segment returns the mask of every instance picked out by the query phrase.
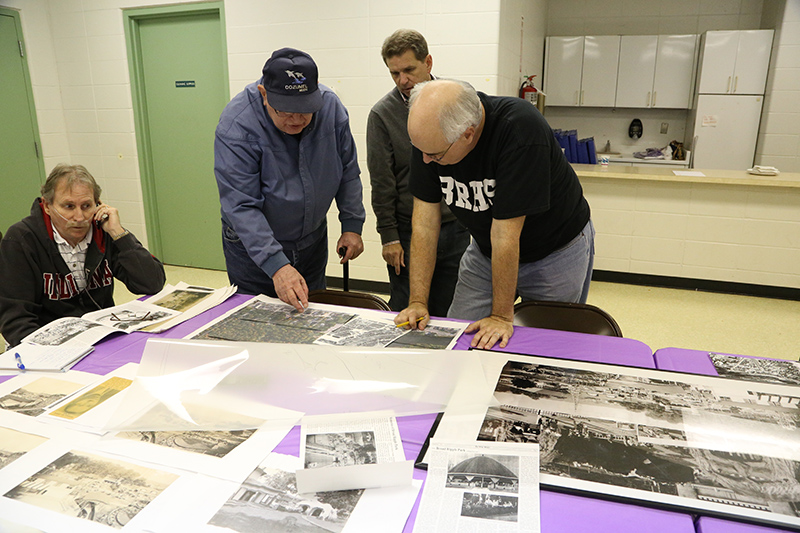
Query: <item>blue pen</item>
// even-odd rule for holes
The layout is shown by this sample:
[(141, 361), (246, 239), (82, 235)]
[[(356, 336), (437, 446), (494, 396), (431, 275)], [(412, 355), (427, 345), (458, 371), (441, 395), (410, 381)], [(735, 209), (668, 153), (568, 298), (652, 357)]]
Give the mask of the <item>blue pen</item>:
[(25, 367), (19, 354), (15, 352), (15, 358), (17, 367), (21, 370), (25, 370)]

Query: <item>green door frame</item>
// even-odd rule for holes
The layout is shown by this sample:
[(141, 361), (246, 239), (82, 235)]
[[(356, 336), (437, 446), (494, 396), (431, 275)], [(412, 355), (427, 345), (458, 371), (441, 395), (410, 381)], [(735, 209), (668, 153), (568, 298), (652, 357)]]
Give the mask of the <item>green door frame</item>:
[(163, 6), (159, 7), (123, 9), (123, 22), (125, 31), (128, 62), (129, 66), (136, 138), (148, 241), (148, 247), (156, 256), (163, 257), (163, 252), (160, 232), (156, 230), (160, 225), (155, 192), (155, 179), (153, 167), (146, 98), (143, 83), (143, 69), (138, 21), (149, 19), (171, 17), (178, 15), (215, 14), (219, 15), (223, 55), (222, 59), (224, 82), (227, 92), (225, 99), (229, 99), (229, 83), (226, 38), (226, 27), (224, 15), (224, 4), (221, 0), (201, 3)]
[(16, 38), (20, 44), (21, 56), (23, 67), (23, 76), (29, 98), (29, 111), (31, 118), (38, 164), (40, 173), (40, 183), (44, 183), (45, 171), (42, 146), (33, 94), (25, 43), (22, 32), (22, 27), (19, 12), (10, 8), (0, 7), (0, 15), (8, 16), (14, 19), (17, 32)]

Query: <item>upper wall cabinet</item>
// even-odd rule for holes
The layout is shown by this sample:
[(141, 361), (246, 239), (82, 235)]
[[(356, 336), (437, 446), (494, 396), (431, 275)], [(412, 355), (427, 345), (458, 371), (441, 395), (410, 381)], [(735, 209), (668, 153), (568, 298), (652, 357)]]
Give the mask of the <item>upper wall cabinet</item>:
[(544, 90), (548, 106), (580, 106), (613, 107), (615, 102), (620, 36), (582, 36), (578, 37), (547, 37), (547, 53), (545, 65)]
[(692, 87), (697, 47), (697, 35), (674, 35), (622, 36), (620, 45), (619, 68), (616, 96), (616, 107), (633, 108), (687, 108), (691, 107)]
[(701, 64), (698, 87), (698, 94), (730, 94), (759, 95), (764, 93), (773, 37), (773, 30), (745, 30), (743, 31), (709, 31), (704, 34), (701, 47)]

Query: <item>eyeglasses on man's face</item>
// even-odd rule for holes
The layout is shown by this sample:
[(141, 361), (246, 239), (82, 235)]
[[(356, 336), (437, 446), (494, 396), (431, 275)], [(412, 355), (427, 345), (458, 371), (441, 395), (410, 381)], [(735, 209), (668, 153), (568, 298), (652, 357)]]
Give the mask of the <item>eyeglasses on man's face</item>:
[(453, 141), (444, 151), (436, 153), (432, 153), (422, 152), (423, 156), (427, 157), (433, 162), (439, 163), (446, 155), (447, 153), (456, 141)]

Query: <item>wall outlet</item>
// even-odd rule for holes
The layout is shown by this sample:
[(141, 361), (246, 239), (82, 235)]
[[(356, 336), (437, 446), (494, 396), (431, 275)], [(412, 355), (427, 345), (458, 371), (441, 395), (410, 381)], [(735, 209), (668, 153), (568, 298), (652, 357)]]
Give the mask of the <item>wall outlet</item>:
[(660, 133), (663, 134), (667, 134), (668, 132), (668, 123), (666, 122), (662, 122), (661, 124)]

